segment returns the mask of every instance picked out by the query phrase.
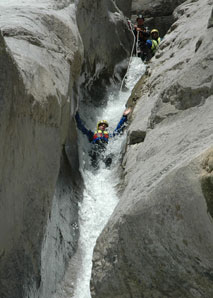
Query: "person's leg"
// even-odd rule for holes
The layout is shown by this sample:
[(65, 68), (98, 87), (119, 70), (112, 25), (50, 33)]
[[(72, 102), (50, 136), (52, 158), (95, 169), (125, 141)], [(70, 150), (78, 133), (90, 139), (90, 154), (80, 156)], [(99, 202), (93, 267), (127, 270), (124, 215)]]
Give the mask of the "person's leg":
[(96, 169), (98, 169), (99, 165), (99, 155), (97, 151), (92, 151), (90, 152), (91, 162), (91, 166), (95, 168)]
[(113, 158), (112, 154), (108, 154), (110, 155), (107, 155), (104, 161), (105, 164), (108, 169), (111, 165), (112, 163), (112, 156)]

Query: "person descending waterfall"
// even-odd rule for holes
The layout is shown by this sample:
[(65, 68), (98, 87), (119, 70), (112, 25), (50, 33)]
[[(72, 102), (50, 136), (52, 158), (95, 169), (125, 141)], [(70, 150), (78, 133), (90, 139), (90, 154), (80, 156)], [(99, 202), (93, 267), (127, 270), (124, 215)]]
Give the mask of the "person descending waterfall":
[(98, 121), (97, 126), (97, 130), (94, 132), (90, 130), (89, 130), (83, 125), (82, 121), (78, 112), (77, 111), (75, 117), (78, 129), (82, 131), (82, 133), (86, 135), (89, 141), (92, 145), (92, 146), (91, 150), (89, 154), (91, 158), (91, 164), (96, 170), (99, 166), (100, 159), (101, 160), (105, 163), (106, 167), (110, 167), (110, 166), (112, 162), (112, 154), (106, 155), (105, 153), (107, 144), (108, 144), (109, 139), (118, 135), (122, 133), (125, 126), (125, 122), (127, 121), (127, 116), (131, 111), (130, 107), (124, 111), (123, 115), (113, 133), (111, 135), (108, 131), (108, 123), (106, 120), (102, 120)]

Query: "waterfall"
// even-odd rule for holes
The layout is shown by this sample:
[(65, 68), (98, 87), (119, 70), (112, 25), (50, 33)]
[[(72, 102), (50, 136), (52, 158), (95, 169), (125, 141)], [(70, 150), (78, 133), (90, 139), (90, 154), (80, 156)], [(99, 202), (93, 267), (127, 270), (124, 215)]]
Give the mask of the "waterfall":
[[(107, 147), (107, 153), (113, 154), (113, 161), (110, 169), (105, 168), (105, 164), (100, 164), (100, 169), (94, 170), (89, 164), (89, 145), (86, 137), (79, 131), (79, 149), (81, 165), (81, 172), (84, 180), (85, 186), (83, 201), (79, 206), (79, 223), (80, 235), (77, 253), (71, 261), (63, 282), (62, 282), (53, 298), (66, 298), (70, 297), (79, 298), (90, 298), (90, 291), (89, 287), (92, 264), (92, 256), (97, 237), (98, 237), (106, 224), (118, 201), (116, 190), (116, 186), (119, 182), (118, 166), (121, 156), (121, 150), (126, 138), (126, 133), (111, 140)], [(134, 57), (131, 62), (126, 78), (125, 85), (128, 89), (124, 92), (119, 90), (119, 86), (110, 88), (107, 95), (107, 105), (103, 108), (96, 108), (89, 106), (83, 107), (79, 112), (87, 127), (94, 131), (96, 127), (97, 120), (104, 119), (109, 122), (109, 132), (113, 131), (122, 116), (122, 114), (125, 109), (125, 105), (131, 93), (132, 88), (134, 87), (138, 80), (145, 73), (145, 67), (140, 58)]]

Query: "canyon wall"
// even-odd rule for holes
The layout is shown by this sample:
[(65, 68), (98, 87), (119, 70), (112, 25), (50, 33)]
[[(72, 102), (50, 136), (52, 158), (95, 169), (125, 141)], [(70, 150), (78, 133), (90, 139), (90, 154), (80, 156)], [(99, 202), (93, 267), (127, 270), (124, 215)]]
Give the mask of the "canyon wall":
[(213, 261), (212, 257), (213, 245), (213, 146), (213, 78), (213, 57), (212, 53), (213, 21), (212, 0), (187, 1), (177, 8), (174, 13), (175, 22), (171, 27), (161, 44), (155, 56), (148, 65), (146, 75), (138, 84), (127, 104), (134, 107), (131, 124), (128, 133), (128, 143), (122, 166), (123, 170), (123, 190), (118, 205), (98, 240), (94, 252), (91, 285), (92, 297), (108, 298), (153, 297), (213, 297)]
[[(31, 287), (35, 289), (45, 287), (44, 270), (52, 270), (53, 278), (48, 280), (50, 289), (63, 274), (66, 259), (74, 253), (78, 236), (72, 225), (77, 222), (77, 202), (81, 196), (80, 186), (82, 183), (76, 162), (71, 164), (64, 161), (66, 157), (65, 150), (73, 145), (72, 155), (78, 160), (76, 136), (69, 137), (69, 129), (75, 130), (75, 124), (70, 122), (70, 114), (74, 113), (75, 103), (73, 87), (79, 75), (83, 58), (83, 48), (75, 21), (74, 6), (61, 6), (53, 5), (49, 2), (45, 7), (32, 2), (31, 5), (2, 6), (0, 20), (1, 33), (0, 38), (0, 70), (0, 103), (1, 107), (0, 128), (1, 139), (0, 162), (1, 189), (0, 198), (1, 203), (0, 228), (1, 257), (0, 272), (0, 296), (13, 298), (24, 297)], [(59, 187), (65, 167), (68, 175), (66, 186)], [(42, 256), (46, 255), (53, 256), (52, 261)], [(67, 221), (67, 229), (60, 224)], [(77, 179), (79, 186), (74, 188)], [(70, 214), (64, 212), (70, 209)], [(48, 245), (48, 252), (44, 251)], [(70, 189), (68, 193), (68, 184)]]
[[(128, 28), (126, 18), (121, 11), (126, 11), (126, 7), (130, 7), (130, 1), (127, 1), (128, 5), (122, 1), (119, 2), (119, 8), (114, 1), (110, 0), (107, 1), (79, 0), (77, 7), (77, 22), (84, 46), (84, 64), (82, 69), (81, 88), (83, 95), (87, 101), (89, 96), (95, 104), (99, 104), (103, 98), (107, 86), (114, 80), (117, 82), (117, 71), (115, 74), (115, 66), (122, 61), (129, 57), (133, 41), (133, 37), (131, 32)], [(124, 74), (127, 64), (126, 62), (120, 69), (120, 75)]]

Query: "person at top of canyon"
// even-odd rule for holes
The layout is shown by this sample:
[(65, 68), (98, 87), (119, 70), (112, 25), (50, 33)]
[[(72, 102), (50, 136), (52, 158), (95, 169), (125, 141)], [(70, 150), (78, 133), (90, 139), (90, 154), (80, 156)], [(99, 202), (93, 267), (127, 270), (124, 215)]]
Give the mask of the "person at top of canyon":
[(99, 162), (101, 160), (105, 163), (106, 167), (110, 167), (110, 166), (112, 162), (112, 156), (111, 154), (107, 156), (105, 154), (106, 147), (109, 141), (109, 139), (114, 137), (122, 133), (124, 129), (125, 125), (127, 121), (127, 117), (130, 113), (131, 112), (131, 108), (127, 108), (123, 113), (123, 114), (119, 122), (113, 132), (114, 133), (108, 133), (108, 128), (109, 124), (106, 120), (102, 120), (98, 121), (97, 126), (97, 130), (94, 131), (94, 132), (86, 128), (83, 123), (78, 112), (76, 112), (75, 118), (77, 125), (78, 129), (82, 131), (81, 132), (87, 136), (88, 140), (92, 145), (92, 148), (90, 152), (91, 162), (91, 163), (94, 168), (98, 168)]
[(142, 61), (146, 62), (147, 61), (151, 58), (151, 53), (150, 48), (147, 43), (148, 38), (150, 37), (150, 33), (147, 27), (145, 27), (144, 22), (144, 16), (141, 14), (140, 13), (137, 17), (136, 22), (137, 22), (134, 26), (133, 32), (136, 38), (136, 47), (135, 52), (136, 50), (136, 56), (137, 56), (141, 57)]
[(162, 39), (163, 38), (159, 37), (159, 31), (156, 29), (152, 29), (151, 32), (151, 39), (147, 40), (146, 43), (151, 50), (152, 56), (154, 56), (157, 50)]
[(162, 40), (162, 39), (159, 35), (159, 30), (157, 29), (152, 29), (151, 32), (151, 37), (153, 41), (154, 39), (157, 43), (159, 45)]
[(138, 29), (136, 28), (140, 29), (143, 29), (144, 27), (144, 16), (141, 14), (139, 14), (136, 19), (136, 24), (134, 25), (134, 29)]

